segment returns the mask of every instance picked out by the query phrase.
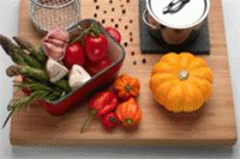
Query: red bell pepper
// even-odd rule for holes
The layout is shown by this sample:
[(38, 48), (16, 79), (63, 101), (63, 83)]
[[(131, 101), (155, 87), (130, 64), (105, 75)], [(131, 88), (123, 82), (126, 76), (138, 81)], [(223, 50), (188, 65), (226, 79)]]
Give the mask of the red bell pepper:
[(64, 64), (67, 68), (71, 69), (73, 65), (78, 64), (76, 65), (84, 66), (85, 64), (85, 53), (83, 48), (80, 44), (79, 42), (75, 42), (75, 43), (69, 45), (66, 49), (66, 54), (63, 60)]
[(84, 37), (84, 48), (87, 56), (89, 60), (93, 63), (98, 63), (102, 60), (107, 56), (108, 48), (108, 40), (102, 33), (94, 35), (90, 34), (89, 34)]
[(112, 63), (112, 61), (107, 57), (105, 57), (102, 61), (96, 64), (92, 63), (89, 63), (86, 67), (86, 68), (88, 72), (89, 73), (93, 76), (99, 72), (110, 66)]
[(90, 100), (88, 106), (90, 110), (90, 113), (87, 119), (85, 120), (81, 129), (82, 134), (84, 130), (84, 129), (87, 124), (91, 119), (95, 115), (100, 118), (103, 116), (108, 114), (115, 110), (118, 104), (117, 96), (112, 92), (100, 92), (93, 96)]

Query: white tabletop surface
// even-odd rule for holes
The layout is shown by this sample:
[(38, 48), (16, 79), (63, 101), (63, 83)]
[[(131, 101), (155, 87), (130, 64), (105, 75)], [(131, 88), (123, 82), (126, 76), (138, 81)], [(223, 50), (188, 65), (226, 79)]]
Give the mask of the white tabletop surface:
[[(160, 147), (12, 147), (9, 141), (9, 124), (4, 130), (0, 129), (0, 158), (240, 158), (240, 141), (232, 148), (190, 148)], [(238, 137), (240, 137), (239, 131), (240, 125), (240, 52), (240, 0), (223, 0), (224, 17), (227, 39), (228, 50), (231, 73), (231, 77), (234, 95), (234, 101), (238, 126)], [(0, 34), (2, 34), (10, 36), (17, 35), (18, 31), (18, 22), (19, 0), (0, 0)], [(5, 74), (5, 69), (12, 63), (8, 57), (4, 54), (2, 49), (0, 49), (0, 124), (2, 124), (7, 112), (6, 107), (12, 96), (12, 81)]]

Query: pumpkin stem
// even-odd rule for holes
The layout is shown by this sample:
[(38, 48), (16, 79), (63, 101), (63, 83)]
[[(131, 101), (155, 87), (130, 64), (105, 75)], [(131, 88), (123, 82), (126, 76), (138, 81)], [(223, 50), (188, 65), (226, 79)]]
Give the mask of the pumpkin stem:
[(132, 89), (131, 85), (127, 84), (126, 86), (125, 84), (125, 88), (126, 92), (130, 92)]
[(185, 70), (181, 70), (183, 71), (180, 71), (178, 78), (183, 81), (183, 80), (187, 80), (189, 76), (189, 75), (188, 71)]

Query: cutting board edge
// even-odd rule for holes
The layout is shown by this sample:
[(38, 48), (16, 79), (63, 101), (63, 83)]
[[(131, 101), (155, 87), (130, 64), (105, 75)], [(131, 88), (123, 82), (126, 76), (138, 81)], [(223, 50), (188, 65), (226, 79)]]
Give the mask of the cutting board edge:
[(87, 140), (89, 139), (83, 140), (73, 140), (75, 141), (64, 140), (60, 141), (60, 140), (52, 142), (45, 140), (47, 141), (38, 141), (34, 140), (30, 142), (29, 139), (27, 142), (25, 139), (21, 139), (11, 138), (11, 144), (14, 146), (173, 146), (198, 147), (232, 147), (236, 144), (237, 140), (237, 136), (233, 136), (232, 138), (224, 139), (219, 139), (219, 141), (215, 139), (197, 140), (169, 140), (165, 139), (149, 140), (125, 140), (127, 141), (119, 140)]
[[(232, 145), (236, 144), (236, 143), (238, 139), (237, 122), (236, 117), (237, 119), (236, 115), (236, 111), (234, 102), (233, 87), (232, 79), (229, 60), (228, 46), (227, 43), (226, 30), (224, 22), (223, 6), (223, 2), (221, 0), (220, 5), (221, 3), (220, 8), (222, 12), (220, 12), (222, 19), (220, 23), (222, 23), (221, 25), (223, 28), (223, 32), (222, 36), (224, 37), (224, 43), (225, 47), (224, 48), (226, 56), (226, 60), (228, 65), (227, 66), (228, 72), (229, 70), (229, 75), (228, 79), (230, 86), (229, 88), (231, 96), (231, 105), (233, 112), (233, 124), (234, 122), (233, 140), (235, 140), (234, 144)], [(212, 41), (211, 42), (212, 44)]]

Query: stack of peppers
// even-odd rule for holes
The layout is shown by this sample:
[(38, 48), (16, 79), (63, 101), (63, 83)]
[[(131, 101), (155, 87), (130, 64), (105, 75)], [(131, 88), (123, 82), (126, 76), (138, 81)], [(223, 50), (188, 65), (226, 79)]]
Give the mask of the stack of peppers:
[(139, 93), (140, 85), (138, 79), (131, 77), (126, 74), (121, 75), (123, 76), (118, 77), (114, 83), (113, 87), (113, 91), (109, 91), (103, 92), (98, 93), (91, 98), (88, 104), (89, 110), (90, 108), (90, 113), (87, 119), (85, 120), (81, 129), (81, 133), (83, 133), (86, 126), (94, 116), (98, 117), (101, 121), (102, 125), (106, 130), (111, 131), (117, 127), (120, 123), (125, 129), (133, 129), (137, 128), (137, 127), (140, 122), (142, 118), (142, 112), (140, 107), (139, 107), (136, 99)]

